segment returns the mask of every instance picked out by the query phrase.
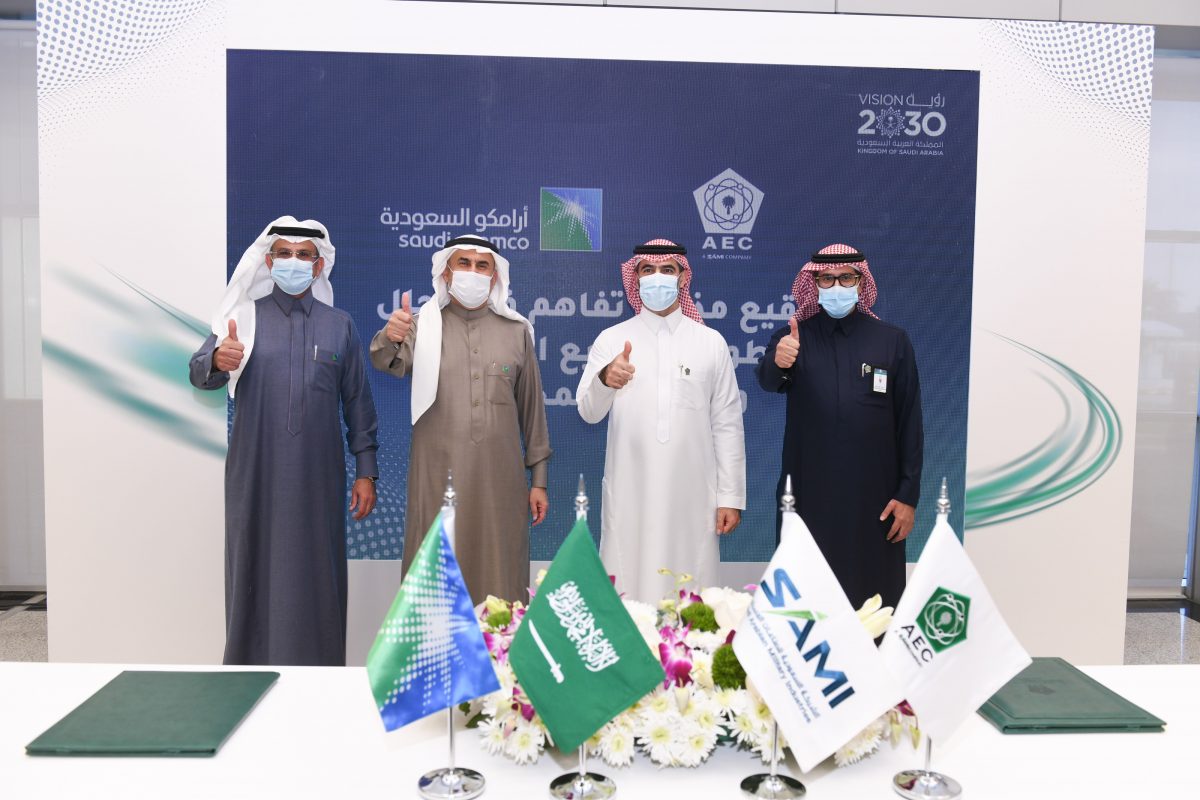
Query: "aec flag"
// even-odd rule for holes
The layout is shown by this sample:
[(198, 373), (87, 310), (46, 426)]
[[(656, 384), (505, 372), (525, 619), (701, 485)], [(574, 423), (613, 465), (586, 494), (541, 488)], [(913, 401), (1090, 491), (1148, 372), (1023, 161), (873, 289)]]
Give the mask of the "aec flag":
[(932, 532), (902, 596), (880, 650), (887, 668), (898, 682), (917, 715), (919, 728), (934, 740), (944, 741), (967, 716), (979, 708), (991, 695), (1032, 662), (1006, 624), (943, 513), (938, 515)]

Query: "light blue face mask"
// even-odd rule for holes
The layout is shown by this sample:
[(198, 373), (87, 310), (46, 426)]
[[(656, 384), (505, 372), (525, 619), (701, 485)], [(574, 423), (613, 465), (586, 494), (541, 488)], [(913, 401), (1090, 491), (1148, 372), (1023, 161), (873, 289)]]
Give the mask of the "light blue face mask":
[(656, 273), (651, 275), (644, 276), (639, 279), (639, 294), (644, 305), (652, 311), (659, 312), (668, 308), (673, 305), (678, 297), (678, 291), (679, 277), (675, 276)]
[(845, 287), (837, 285), (829, 288), (818, 287), (818, 302), (828, 315), (836, 319), (841, 319), (848, 315), (858, 302), (858, 287)]
[(314, 279), (313, 271), (314, 263), (302, 261), (296, 257), (289, 259), (273, 259), (270, 271), (272, 279), (281, 290), (290, 295), (301, 295), (308, 290)]

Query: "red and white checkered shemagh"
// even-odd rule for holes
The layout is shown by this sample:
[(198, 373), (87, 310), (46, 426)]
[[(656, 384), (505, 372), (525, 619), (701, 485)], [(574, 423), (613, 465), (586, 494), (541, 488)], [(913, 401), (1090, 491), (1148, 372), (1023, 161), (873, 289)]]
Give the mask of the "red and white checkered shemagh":
[[(640, 313), (643, 304), (640, 298), (639, 283), (636, 267), (639, 263), (644, 261), (657, 264), (669, 260), (678, 262), (685, 269), (680, 277), (679, 290), (680, 309), (684, 315), (702, 325), (706, 324), (695, 306), (689, 287), (691, 282), (692, 271), (686, 257), (680, 254), (644, 255), (636, 255), (621, 264), (622, 280), (626, 298), (635, 314)], [(675, 242), (665, 239), (657, 238), (644, 243), (645, 245), (678, 246)]]
[[(842, 265), (835, 263), (824, 263), (818, 264), (810, 261), (798, 272), (792, 287), (792, 294), (796, 307), (795, 318), (799, 321), (803, 321), (815, 315), (819, 311), (818, 288), (815, 281), (815, 274)], [(866, 260), (844, 263), (859, 272), (862, 276), (858, 286), (859, 292), (857, 310), (877, 319), (879, 317), (870, 310), (877, 298), (877, 287)], [(837, 243), (822, 248), (817, 254), (854, 254), (860, 252), (848, 245)]]

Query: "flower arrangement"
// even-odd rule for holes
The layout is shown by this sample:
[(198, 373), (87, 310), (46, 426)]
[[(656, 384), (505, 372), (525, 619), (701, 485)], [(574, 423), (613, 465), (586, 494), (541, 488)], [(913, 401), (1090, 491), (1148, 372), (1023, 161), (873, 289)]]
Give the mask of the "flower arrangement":
[[(765, 763), (771, 758), (772, 714), (748, 680), (731, 646), (735, 629), (752, 601), (751, 592), (711, 586), (697, 593), (686, 588), (692, 577), (684, 573), (675, 577), (677, 592), (657, 605), (627, 599), (622, 602), (651, 650), (661, 659), (666, 677), (663, 684), (605, 725), (586, 744), (589, 755), (615, 767), (630, 765), (639, 752), (659, 766), (694, 767), (704, 762), (718, 745), (729, 745), (757, 753)], [(480, 734), (481, 745), (489, 754), (503, 755), (522, 765), (536, 762), (552, 739), (518, 682), (508, 660), (508, 650), (526, 612), (526, 605), (488, 596), (479, 613), (480, 624), (501, 685), (499, 691), (460, 707)], [(894, 746), (903, 738), (910, 739), (916, 748), (920, 735), (912, 709), (904, 702), (878, 719), (834, 754), (838, 767), (852, 764), (875, 751), (886, 737)], [(857, 614), (874, 638), (882, 634), (891, 620), (891, 612), (876, 595)], [(780, 732), (780, 748), (787, 746)]]

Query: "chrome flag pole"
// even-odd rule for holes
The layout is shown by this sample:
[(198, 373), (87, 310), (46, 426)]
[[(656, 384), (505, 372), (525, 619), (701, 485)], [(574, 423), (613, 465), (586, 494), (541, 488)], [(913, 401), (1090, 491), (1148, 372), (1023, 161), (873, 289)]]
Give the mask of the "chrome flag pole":
[[(747, 777), (739, 784), (745, 796), (756, 798), (769, 798), (773, 800), (791, 800), (805, 795), (806, 789), (800, 781), (787, 775), (779, 775), (778, 766), (781, 755), (778, 744), (778, 725), (773, 719), (771, 735), (772, 748), (769, 772), (756, 774)], [(780, 510), (784, 513), (795, 513), (795, 499), (792, 489), (790, 474), (786, 476), (784, 492), (781, 498)]]
[[(962, 791), (961, 785), (951, 777), (930, 770), (932, 745), (930, 737), (926, 736), (926, 743), (924, 768), (905, 770), (896, 774), (893, 779), (893, 787), (897, 794), (909, 800), (954, 800), (961, 797)], [(942, 518), (948, 518), (951, 509), (946, 478), (943, 477), (937, 505), (937, 515)]]
[[(562, 800), (601, 800), (612, 797), (616, 792), (615, 782), (609, 777), (588, 771), (586, 746), (586, 740), (579, 748), (579, 766), (577, 772), (560, 775), (550, 783), (550, 796)], [(575, 500), (576, 521), (587, 518), (589, 503), (585, 488), (584, 476), (580, 473), (577, 493)]]
[[(485, 788), (486, 782), (482, 774), (474, 770), (456, 767), (455, 753), (454, 706), (447, 708), (449, 758), (447, 767), (439, 768), (424, 774), (418, 781), (418, 794), (426, 800), (443, 800), (448, 797), (457, 800), (470, 800), (482, 794)], [(453, 486), (452, 471), (448, 471), (447, 482), (441, 512), (444, 520), (452, 519), (457, 502), (457, 495)], [(454, 548), (454, 538), (450, 536), (450, 546)]]

